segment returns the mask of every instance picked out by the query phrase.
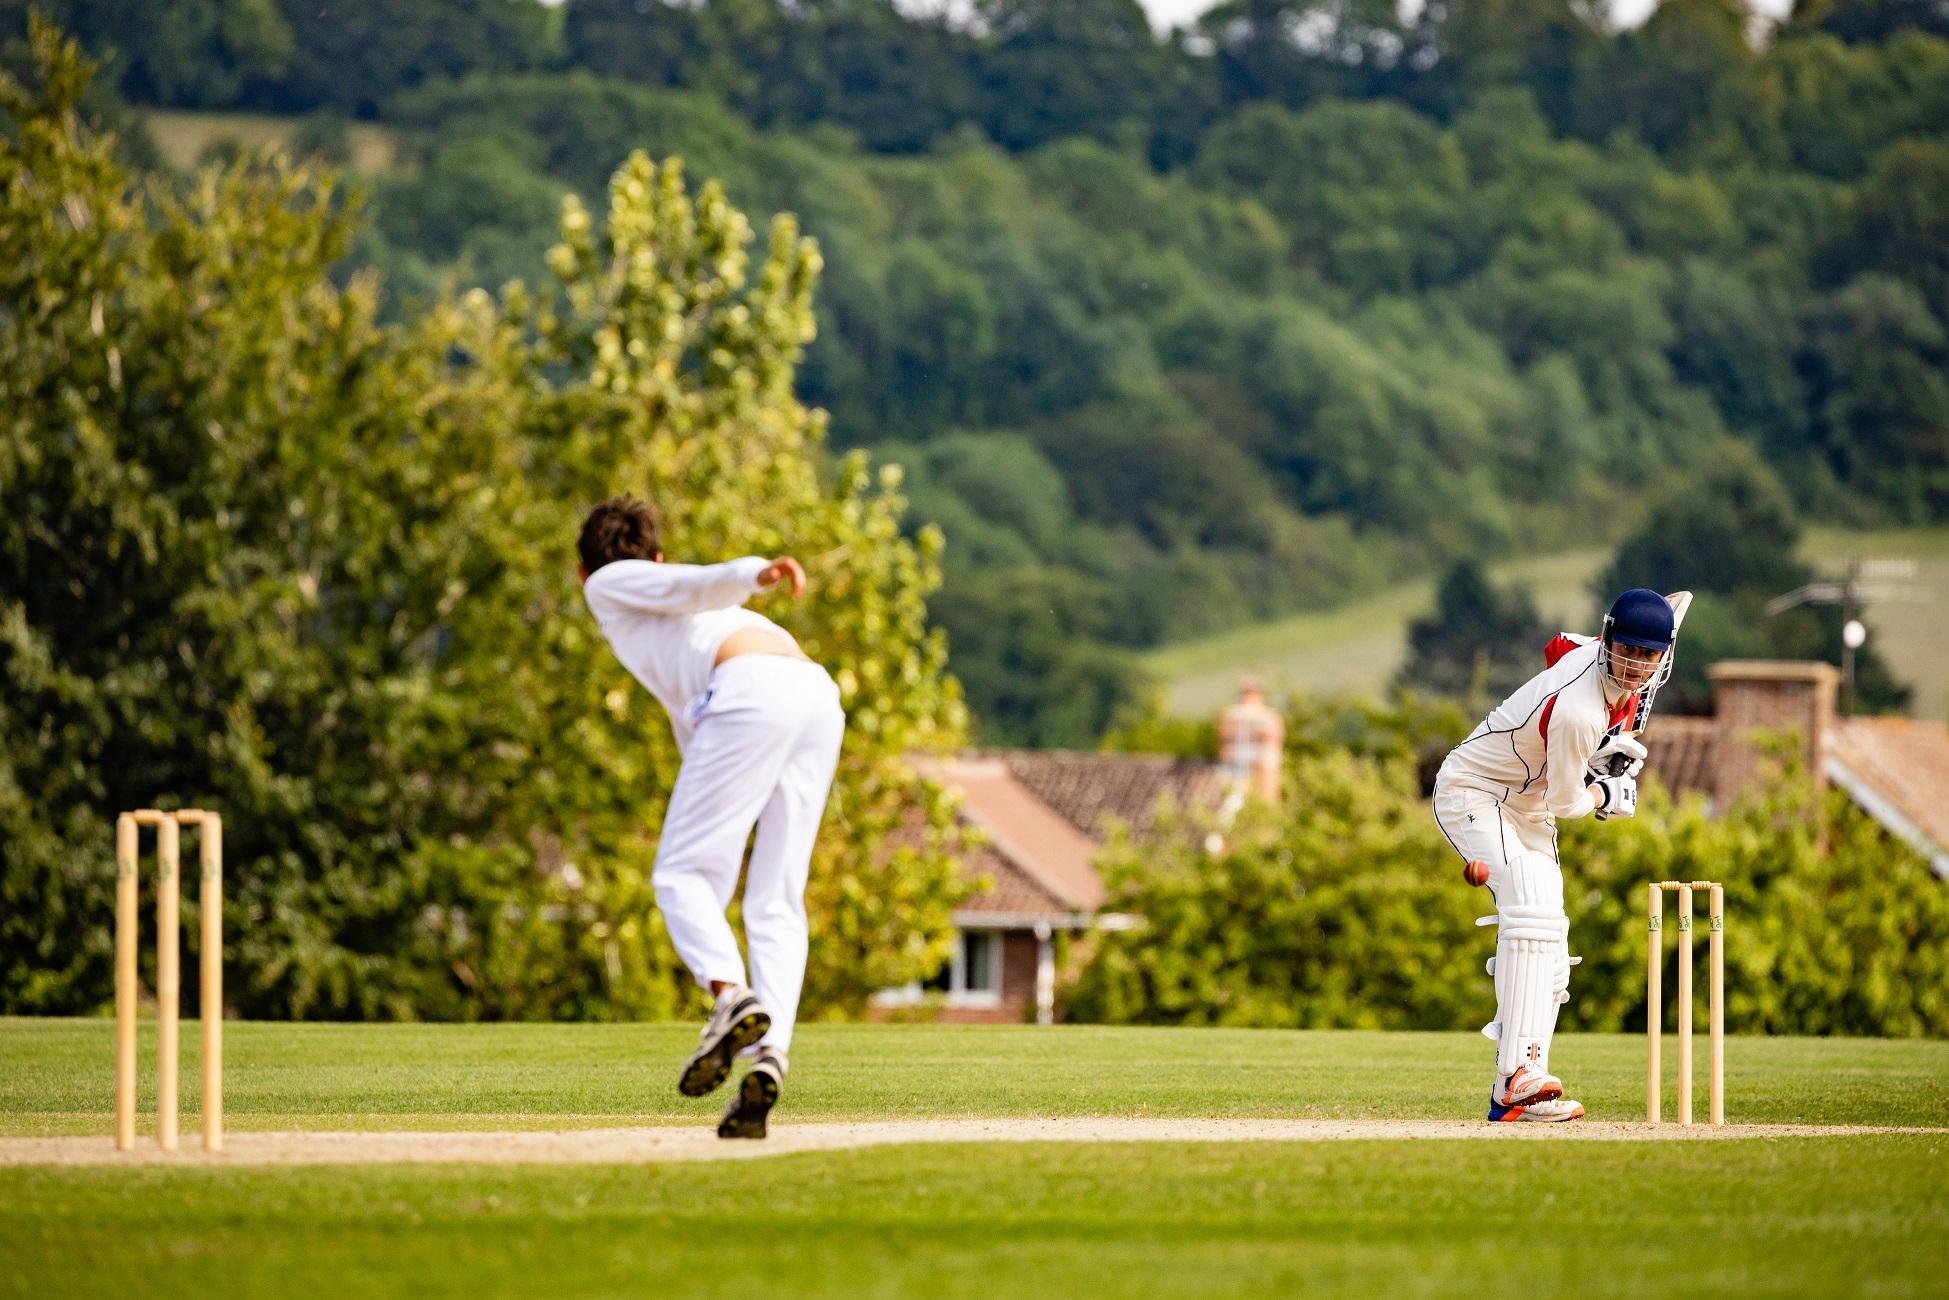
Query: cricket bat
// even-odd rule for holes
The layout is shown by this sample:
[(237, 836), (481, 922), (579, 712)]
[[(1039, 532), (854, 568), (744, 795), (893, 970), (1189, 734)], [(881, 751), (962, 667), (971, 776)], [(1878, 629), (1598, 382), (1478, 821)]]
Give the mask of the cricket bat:
[[(1634, 717), (1630, 733), (1635, 736), (1641, 734), (1647, 726), (1657, 691), (1656, 685), (1648, 688), (1641, 694)], [(1679, 591), (1665, 596), (1672, 608), (1674, 625), (1674, 643), (1671, 653), (1675, 655), (1676, 647), (1676, 633), (1681, 628), (1694, 594), (1689, 591)]]

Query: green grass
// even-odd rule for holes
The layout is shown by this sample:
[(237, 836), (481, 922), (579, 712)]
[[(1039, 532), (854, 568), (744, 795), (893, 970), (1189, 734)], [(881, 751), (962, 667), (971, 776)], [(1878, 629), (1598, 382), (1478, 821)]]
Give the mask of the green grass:
[[(187, 111), (154, 109), (143, 112), (143, 120), (165, 162), (184, 171), (195, 166), (207, 148), (220, 141), (233, 141), (251, 150), (284, 145), (304, 123), (304, 118), (251, 113)], [(397, 162), (397, 138), (390, 128), (366, 123), (350, 123), (347, 128), (351, 172), (369, 174), (391, 170)]]
[(1903, 583), (1933, 598), (1924, 600), (1892, 601), (1869, 606), (1867, 621), (1875, 634), (1875, 644), (1898, 677), (1916, 689), (1910, 712), (1917, 717), (1941, 720), (1949, 713), (1949, 667), (1941, 648), (1949, 642), (1949, 528), (1888, 530), (1855, 534), (1836, 529), (1811, 529), (1801, 550), (1826, 572), (1838, 574), (1850, 553), (1865, 558), (1907, 558), (1917, 562), (1917, 575)]
[[(1162, 647), (1142, 657), (1147, 672), (1166, 684), (1166, 709), (1186, 716), (1209, 714), (1234, 698), (1240, 676), (1256, 672), (1277, 692), (1296, 690), (1311, 694), (1377, 695), (1394, 676), (1406, 654), (1406, 626), (1433, 608), (1435, 580), (1426, 578), (1397, 585), (1331, 610), (1308, 613), (1244, 627), (1207, 638)], [(1589, 604), (1588, 583), (1608, 559), (1607, 551), (1587, 550), (1490, 566), (1497, 582), (1519, 582), (1530, 590), (1546, 617), (1572, 625), (1586, 621)]]
[(355, 1169), (204, 1172), (0, 1170), (0, 1193), (12, 1207), (0, 1227), (0, 1289), (34, 1297), (179, 1294), (646, 1295), (1079, 1296), (1405, 1294), (1939, 1294), (1949, 1223), (1939, 1175), (1949, 1144), (1936, 1136), (1711, 1144), (1389, 1144), (918, 1148), (795, 1156), (753, 1164), (660, 1167)]
[[(1165, 708), (1185, 716), (1207, 715), (1234, 698), (1240, 676), (1256, 672), (1276, 690), (1375, 697), (1391, 682), (1406, 654), (1406, 627), (1433, 607), (1433, 580), (1424, 579), (1396, 586), (1333, 609), (1248, 626), (1211, 637), (1162, 647), (1143, 656), (1145, 670), (1165, 685)], [(1949, 673), (1942, 665), (1941, 646), (1949, 641), (1949, 527), (1854, 532), (1825, 527), (1808, 530), (1801, 554), (1826, 572), (1838, 572), (1849, 553), (1870, 557), (1905, 556), (1918, 560), (1919, 572), (1911, 584), (1936, 594), (1934, 601), (1872, 605), (1868, 614), (1878, 645), (1900, 677), (1917, 688), (1913, 711), (1919, 717), (1942, 718), (1949, 703)], [(1609, 551), (1587, 550), (1490, 566), (1495, 579), (1528, 586), (1545, 618), (1575, 629), (1592, 623), (1589, 583), (1609, 559)]]
[[(1365, 1118), (1466, 1118), (1479, 1112), (1491, 1056), (1475, 1034), (997, 1026), (814, 1025), (801, 1029), (795, 1048), (788, 1118), (801, 1120), (1029, 1116)], [(673, 1088), (675, 1066), (694, 1043), (694, 1030), (684, 1025), (299, 1025), (236, 1021), (226, 1025), (225, 1114), (235, 1130), (462, 1129), (585, 1127), (714, 1120), (719, 1102), (683, 1100)], [(1949, 1126), (1949, 1042), (1732, 1037), (1727, 1043), (1728, 1117), (1734, 1122)], [(108, 1021), (0, 1019), (0, 1136), (107, 1133), (111, 1114), (112, 1026)], [(1554, 1062), (1595, 1118), (1632, 1119), (1643, 1113), (1643, 1044), (1639, 1036), (1566, 1033), (1559, 1040)], [(182, 1033), (185, 1112), (199, 1106), (194, 1021)], [(144, 1108), (152, 1107), (153, 1066), (145, 1052), (141, 1074)], [(1676, 1048), (1667, 1043), (1667, 1096), (1674, 1096)], [(1696, 1081), (1703, 1114), (1704, 1042), (1700, 1038)]]
[[(0, 1167), (0, 1295), (83, 1296), (352, 1294), (357, 1295), (1284, 1295), (1299, 1292), (1632, 1295), (1661, 1286), (1715, 1294), (1938, 1293), (1949, 1211), (1941, 1190), (1949, 1133), (1704, 1143), (1403, 1141), (1399, 1142), (921, 1146), (801, 1154), (752, 1163), (588, 1166)], [(1465, 1118), (1479, 1113), (1489, 1046), (1473, 1034), (815, 1025), (801, 1030), (784, 1120), (1069, 1115)], [(670, 1079), (694, 1032), (687, 1026), (364, 1026), (227, 1024), (226, 1104), (234, 1128), (507, 1128), (709, 1121), (715, 1105), (678, 1100)], [(1949, 1043), (1737, 1038), (1727, 1045), (1732, 1120), (1949, 1126)], [(0, 1127), (12, 1134), (108, 1133), (111, 1026), (105, 1021), (0, 1020)], [(1634, 1118), (1642, 1101), (1642, 1043), (1633, 1036), (1565, 1034), (1555, 1062), (1598, 1118)], [(184, 1024), (185, 1077), (194, 1107), (194, 1025)]]

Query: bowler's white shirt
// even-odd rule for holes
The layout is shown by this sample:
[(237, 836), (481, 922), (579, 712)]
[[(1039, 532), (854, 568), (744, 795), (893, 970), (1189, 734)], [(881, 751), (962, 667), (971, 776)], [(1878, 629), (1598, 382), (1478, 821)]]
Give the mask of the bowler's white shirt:
[(704, 567), (630, 559), (610, 562), (592, 574), (584, 584), (584, 597), (599, 627), (623, 666), (668, 710), (679, 751), (685, 751), (697, 722), (690, 709), (706, 691), (719, 647), (733, 632), (752, 627), (763, 628), (796, 645), (787, 632), (761, 614), (741, 607), (743, 602), (760, 589), (758, 578), (771, 562), (761, 557), (749, 556)]

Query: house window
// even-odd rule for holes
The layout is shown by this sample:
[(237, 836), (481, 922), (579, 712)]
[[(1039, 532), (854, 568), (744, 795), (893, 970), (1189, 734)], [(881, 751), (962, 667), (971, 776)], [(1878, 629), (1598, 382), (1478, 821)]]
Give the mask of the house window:
[(882, 1006), (908, 1006), (922, 1003), (929, 994), (943, 995), (947, 1007), (986, 1009), (1000, 1006), (1003, 932), (987, 930), (963, 930), (958, 933), (949, 961), (933, 976), (902, 988), (886, 990), (874, 995), (874, 1004)]
[(1001, 997), (1001, 965), (1003, 936), (1001, 932), (988, 930), (963, 930), (958, 933), (950, 961), (934, 978), (925, 982), (925, 987), (944, 994), (948, 1007), (973, 1008), (991, 1008), (999, 1005)]
[(992, 931), (964, 931), (961, 935), (959, 992), (990, 995), (998, 998), (1000, 994), (1000, 934)]

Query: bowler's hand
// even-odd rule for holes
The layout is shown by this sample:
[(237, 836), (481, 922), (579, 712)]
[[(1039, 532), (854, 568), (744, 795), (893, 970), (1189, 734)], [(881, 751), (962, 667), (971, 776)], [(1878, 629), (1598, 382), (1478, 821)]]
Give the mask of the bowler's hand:
[(770, 588), (782, 581), (789, 579), (791, 597), (797, 598), (803, 595), (807, 582), (805, 571), (799, 561), (789, 556), (774, 558), (770, 565), (759, 574), (758, 581), (762, 587)]

